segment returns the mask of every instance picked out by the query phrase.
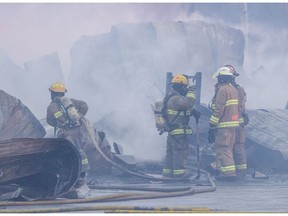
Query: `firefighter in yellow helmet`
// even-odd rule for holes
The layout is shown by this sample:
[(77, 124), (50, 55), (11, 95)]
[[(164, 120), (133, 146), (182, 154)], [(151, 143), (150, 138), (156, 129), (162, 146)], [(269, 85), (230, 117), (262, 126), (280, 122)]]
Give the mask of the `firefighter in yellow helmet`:
[(200, 113), (196, 111), (192, 112), (193, 106), (196, 98), (195, 93), (193, 88), (188, 88), (188, 79), (186, 75), (178, 74), (173, 77), (172, 82), (172, 89), (170, 93), (163, 99), (163, 103), (165, 108), (165, 118), (167, 123), (168, 129), (167, 145), (166, 150), (166, 155), (163, 170), (163, 177), (176, 178), (185, 178), (191, 176), (191, 174), (185, 165), (186, 163), (188, 151), (188, 136), (191, 136), (193, 132), (189, 124), (190, 117), (193, 113), (194, 117), (200, 117)]
[(243, 178), (246, 176), (247, 168), (247, 161), (245, 149), (246, 136), (246, 132), (245, 127), (249, 122), (249, 118), (247, 113), (246, 112), (246, 108), (245, 104), (247, 100), (246, 92), (245, 91), (243, 87), (236, 83), (235, 78), (239, 76), (239, 72), (238, 74), (235, 69), (232, 65), (225, 65), (225, 66), (230, 68), (232, 72), (234, 78), (232, 83), (235, 88), (237, 89), (238, 93), (238, 97), (239, 122), (240, 126), (236, 128), (235, 144), (234, 142), (233, 156), (235, 164), (236, 171), (237, 177)]
[[(49, 90), (51, 94), (51, 102), (47, 109), (47, 114), (46, 119), (47, 123), (55, 128), (55, 132), (58, 128), (57, 137), (60, 138), (64, 138), (68, 140), (75, 145), (81, 156), (82, 164), (80, 177), (76, 183), (75, 188), (77, 189), (81, 187), (81, 191), (83, 188), (87, 188), (86, 181), (86, 174), (89, 168), (90, 168), (86, 154), (83, 148), (83, 127), (80, 121), (81, 116), (85, 116), (88, 110), (88, 105), (84, 101), (73, 99), (68, 98), (65, 94), (67, 90), (62, 82), (57, 82), (52, 84)], [(75, 196), (80, 195), (76, 193)], [(74, 190), (77, 192), (80, 190)]]
[(216, 176), (216, 180), (221, 180), (234, 181), (236, 178), (236, 170), (233, 157), (233, 149), (235, 140), (235, 136), (236, 130), (239, 125), (238, 97), (237, 89), (233, 85), (234, 77), (232, 72), (229, 67), (220, 67), (217, 71), (213, 76), (213, 78), (217, 78), (218, 82), (215, 86), (215, 94), (212, 99), (211, 108), (213, 112), (210, 118), (210, 128), (208, 132), (208, 140), (210, 144), (215, 142), (216, 154), (216, 168), (218, 172)]

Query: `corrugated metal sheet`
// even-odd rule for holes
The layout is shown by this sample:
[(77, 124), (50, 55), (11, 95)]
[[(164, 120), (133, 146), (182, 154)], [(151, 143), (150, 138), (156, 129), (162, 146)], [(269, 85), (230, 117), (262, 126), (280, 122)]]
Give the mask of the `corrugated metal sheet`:
[(58, 138), (43, 138), (33, 139), (24, 138), (22, 139), (13, 139), (0, 142), (0, 185), (16, 184), (23, 188), (31, 188), (28, 197), (40, 198), (53, 197), (64, 193), (70, 190), (75, 183), (80, 173), (81, 165), (81, 157), (74, 145), (67, 140)]
[(48, 144), (46, 143), (51, 141), (48, 140), (50, 139), (30, 139), (26, 138), (28, 139), (13, 139), (0, 142), (0, 149), (1, 147), (0, 156), (0, 161), (5, 159), (6, 157), (10, 157), (29, 155), (43, 152), (47, 152), (53, 150), (54, 146), (52, 144), (54, 143)]
[(0, 102), (1, 100), (0, 107), (0, 140), (12, 139), (13, 138), (41, 138), (45, 136), (46, 132), (44, 128), (38, 120), (30, 110), (17, 98), (10, 95), (4, 91), (0, 89)]
[(257, 110), (248, 110), (250, 121), (247, 127), (247, 138), (251, 140), (260, 145), (272, 150), (279, 151), (286, 161), (288, 158), (288, 109), (259, 109)]

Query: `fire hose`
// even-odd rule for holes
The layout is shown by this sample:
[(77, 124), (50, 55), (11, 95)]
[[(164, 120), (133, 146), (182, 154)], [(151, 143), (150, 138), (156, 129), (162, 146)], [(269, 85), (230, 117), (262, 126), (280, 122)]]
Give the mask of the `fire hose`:
[[(178, 180), (183, 182), (183, 178), (166, 178), (168, 177), (162, 178), (163, 177), (159, 178), (142, 172), (136, 171), (132, 171), (128, 169), (123, 167), (116, 163), (107, 156), (100, 148), (97, 140), (99, 140), (98, 135), (98, 134), (93, 132), (92, 129), (92, 127), (88, 124), (86, 119), (82, 118), (81, 121), (82, 123), (86, 128), (90, 138), (94, 145), (96, 149), (101, 155), (105, 160), (113, 166), (124, 172), (140, 178), (157, 181), (172, 181), (174, 182)], [(207, 174), (208, 174), (206, 171), (202, 170), (201, 171)], [(199, 175), (199, 171), (200, 173), (199, 167), (197, 171)], [(95, 136), (92, 135), (95, 134)], [(95, 138), (96, 135), (96, 140)]]
[[(145, 173), (141, 172), (132, 171), (121, 166), (113, 161), (100, 149), (99, 144), (97, 140), (99, 140), (98, 135), (98, 133), (93, 133), (92, 128), (87, 122), (88, 121), (84, 119), (82, 122), (86, 128), (91, 140), (96, 148), (97, 150), (105, 160), (115, 167), (126, 173), (130, 174), (134, 176), (142, 178), (151, 180), (166, 181), (170, 182), (172, 181), (179, 180), (183, 181), (183, 179), (179, 178), (158, 178)], [(198, 180), (200, 176), (200, 172), (201, 172), (205, 173), (211, 186), (210, 190), (206, 188), (205, 192), (213, 191), (216, 190), (216, 186), (212, 179), (211, 178), (209, 173), (199, 168), (199, 138), (198, 133), (197, 138), (198, 154), (197, 158), (198, 166), (197, 170), (198, 174)], [(112, 186), (90, 185), (88, 186), (92, 189), (116, 189), (135, 190), (139, 190), (139, 186), (138, 187), (138, 188), (131, 186)], [(160, 187), (154, 188), (149, 188), (141, 187), (142, 188), (140, 190), (149, 191), (171, 192), (172, 191), (189, 190), (192, 188), (188, 189), (187, 187), (185, 188), (170, 188), (158, 188)], [(199, 133), (198, 128), (198, 120), (197, 123), (197, 131), (195, 132)], [(199, 194), (201, 191), (196, 190)], [(95, 136), (92, 135), (95, 134)], [(96, 140), (95, 138), (96, 135)]]
[[(67, 199), (53, 200), (31, 201), (14, 201), (0, 202), (0, 206), (24, 206), (37, 205), (76, 204), (85, 203), (108, 202), (113, 202), (144, 199), (151, 199), (173, 197), (196, 194), (197, 193), (211, 192), (217, 190), (214, 182), (210, 180), (211, 187), (207, 187), (201, 188), (191, 187), (186, 190), (179, 192), (168, 192), (146, 193), (123, 193), (112, 195), (85, 198), (83, 199)], [(97, 206), (89, 206), (83, 207), (55, 208), (47, 208), (23, 210), (10, 210), (0, 209), (0, 213), (37, 213), (60, 212), (76, 211), (107, 210), (126, 210), (132, 210), (136, 211), (135, 207), (115, 206)], [(176, 208), (179, 210), (173, 210), (173, 212), (193, 212), (193, 208)], [(166, 212), (163, 210), (170, 208), (163, 208), (162, 210), (158, 209), (158, 211)], [(209, 209), (205, 209), (203, 212), (211, 211)]]
[(0, 213), (53, 213), (64, 212), (91, 211), (103, 211), (106, 213), (206, 213), (219, 212), (218, 210), (214, 210), (209, 208), (202, 208), (197, 207), (193, 208), (189, 207), (177, 207), (173, 208), (169, 207), (154, 207), (132, 206), (80, 206), (82, 207), (76, 206), (78, 207), (73, 207), (51, 208), (34, 209), (18, 210), (0, 210)]
[[(113, 202), (144, 199), (151, 199), (173, 197), (191, 195), (198, 193), (212, 192), (216, 190), (216, 186), (209, 173), (202, 169), (201, 172), (205, 173), (207, 177), (210, 184), (207, 188), (207, 186), (176, 187), (162, 188), (148, 188), (136, 186), (121, 186), (89, 185), (90, 189), (112, 189), (152, 191), (153, 192), (147, 193), (121, 193), (103, 196), (83, 198), (84, 199), (64, 199), (50, 200), (28, 201), (12, 201), (0, 202), (0, 206), (21, 206), (36, 205), (69, 204), (91, 203), (100, 202)], [(88, 207), (54, 208), (46, 209), (14, 210), (1, 210), (0, 208), (0, 213), (28, 213), (61, 212), (76, 211), (107, 210), (118, 211), (116, 210), (131, 211), (136, 211), (134, 207), (123, 207), (119, 206), (115, 207), (106, 207), (102, 206), (98, 207), (94, 206), (92, 207)], [(126, 173), (130, 174), (137, 177), (152, 180), (163, 180), (162, 178), (158, 178), (150, 175), (129, 170), (117, 164), (109, 158), (103, 153), (93, 135), (92, 127), (88, 125), (86, 120), (83, 120), (82, 122), (86, 128), (91, 140), (97, 149), (104, 159), (112, 165)], [(194, 209), (186, 209), (176, 208), (179, 210), (173, 212), (192, 212)], [(171, 181), (175, 179), (166, 179), (164, 180)], [(159, 209), (157, 210), (153, 209), (156, 211), (160, 211)], [(147, 211), (145, 209), (142, 211)]]

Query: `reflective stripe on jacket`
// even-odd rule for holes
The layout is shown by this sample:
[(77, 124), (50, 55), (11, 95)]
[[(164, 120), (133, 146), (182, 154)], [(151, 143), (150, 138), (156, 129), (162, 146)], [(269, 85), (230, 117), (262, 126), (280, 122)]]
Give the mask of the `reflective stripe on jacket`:
[(193, 132), (189, 124), (190, 117), (196, 97), (194, 91), (188, 91), (187, 95), (183, 96), (179, 93), (173, 89), (171, 89), (173, 90), (169, 93), (174, 95), (169, 98), (169, 99), (167, 103), (167, 111), (166, 109), (168, 125), (173, 126), (172, 131), (170, 131), (171, 136), (172, 135), (187, 134), (192, 134)]
[[(54, 127), (59, 127), (65, 124), (66, 121), (67, 123), (67, 120), (64, 114), (61, 110), (58, 103), (56, 102), (58, 98), (54, 98), (52, 102), (49, 105), (47, 109), (47, 111), (46, 120), (48, 124)], [(78, 112), (79, 113), (84, 116), (87, 112), (88, 111), (88, 107), (87, 103), (81, 100), (72, 99), (71, 97), (71, 101)]]
[(239, 126), (239, 121), (238, 100), (238, 93), (236, 89), (232, 84), (228, 83), (224, 83), (216, 87), (216, 92), (214, 97), (212, 100), (211, 108), (213, 109), (213, 113), (210, 118), (210, 124), (215, 125), (217, 129), (218, 128), (237, 127)]
[(170, 132), (171, 135), (176, 135), (185, 134), (189, 134), (189, 135), (193, 134), (193, 130), (191, 129), (185, 129), (177, 128), (179, 129), (175, 129), (171, 131)]

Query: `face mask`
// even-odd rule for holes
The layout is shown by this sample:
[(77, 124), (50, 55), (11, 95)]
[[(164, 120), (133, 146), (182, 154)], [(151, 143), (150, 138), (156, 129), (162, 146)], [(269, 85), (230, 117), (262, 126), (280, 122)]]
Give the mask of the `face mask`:
[(188, 90), (187, 86), (183, 86), (182, 88), (181, 95), (186, 96), (188, 91)]

